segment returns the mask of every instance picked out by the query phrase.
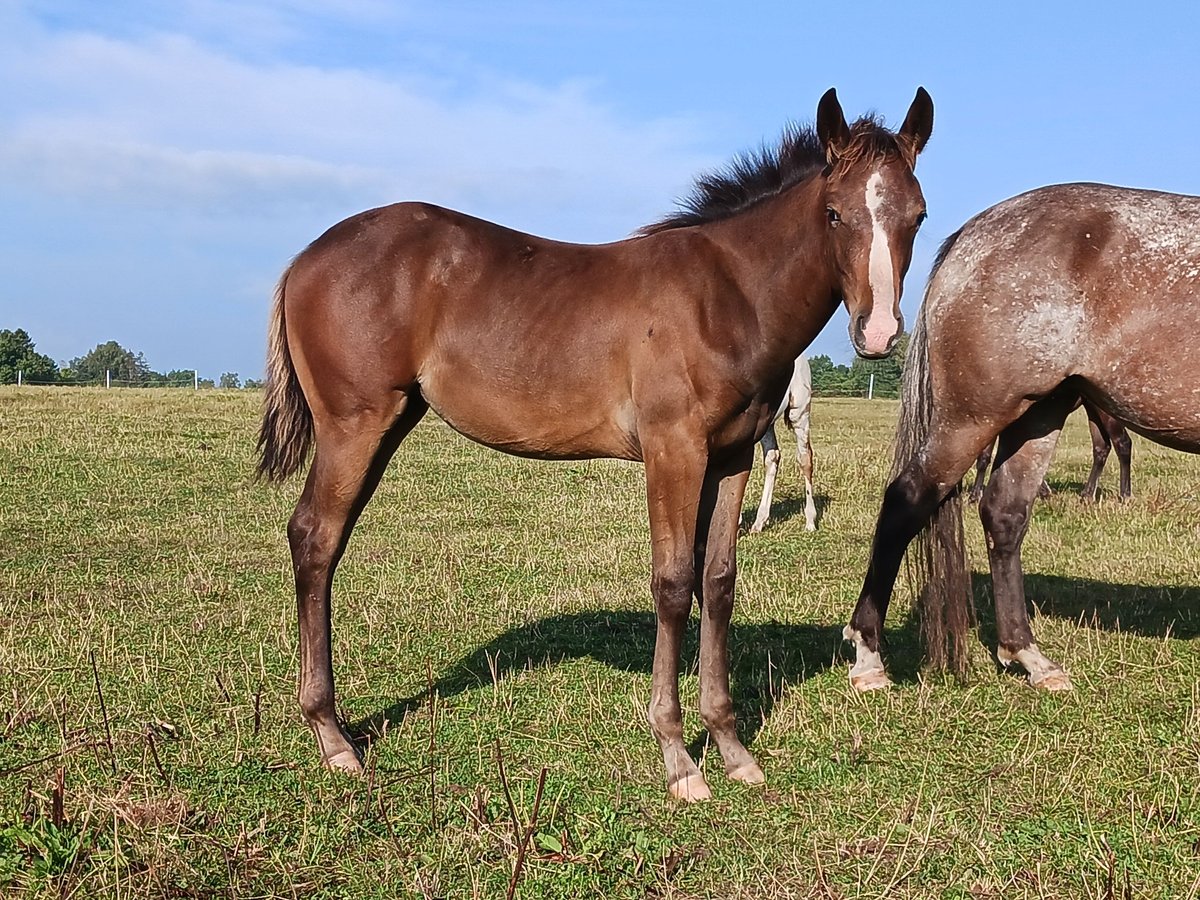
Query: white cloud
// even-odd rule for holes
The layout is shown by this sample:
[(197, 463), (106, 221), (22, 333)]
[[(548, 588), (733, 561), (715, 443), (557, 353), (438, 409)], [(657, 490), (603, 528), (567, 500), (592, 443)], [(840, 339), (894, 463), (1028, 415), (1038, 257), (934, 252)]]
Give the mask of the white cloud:
[[(615, 238), (665, 209), (695, 170), (715, 161), (691, 149), (697, 139), (696, 124), (685, 120), (625, 121), (596, 99), (594, 87), (576, 82), (544, 87), (467, 71), (435, 80), (417, 73), (389, 74), (279, 62), (250, 62), (178, 35), (156, 34), (132, 39), (27, 29), (31, 37), (0, 63), (0, 77), (24, 87), (0, 107), (0, 162), (6, 178), (60, 194), (133, 208), (191, 208), (200, 211), (277, 211), (291, 206), (348, 209), (402, 199), (426, 199), (489, 216), (509, 215), (529, 227), (548, 227), (564, 215), (576, 238), (589, 230), (582, 209), (601, 233), (586, 236)], [(325, 5), (313, 1), (268, 4), (267, 11), (300, 7), (301, 13)], [(229, 5), (210, 0), (190, 6), (215, 14)], [(377, 3), (359, 4), (363, 15), (380, 14)]]

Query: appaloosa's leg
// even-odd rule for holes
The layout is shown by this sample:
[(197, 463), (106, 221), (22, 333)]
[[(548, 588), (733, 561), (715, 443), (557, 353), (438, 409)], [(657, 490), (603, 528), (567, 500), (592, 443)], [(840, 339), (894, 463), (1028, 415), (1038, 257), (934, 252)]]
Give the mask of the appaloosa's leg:
[(697, 596), (701, 599), (700, 668), (700, 710), (701, 716), (722, 757), (728, 777), (751, 785), (764, 782), (762, 770), (738, 738), (729, 681), (728, 631), (733, 608), (736, 571), (736, 547), (742, 502), (754, 448), (748, 447), (731, 459), (710, 466), (706, 475), (698, 518), (697, 544), (703, 543), (704, 552), (697, 552), (697, 570), (702, 573)]
[(816, 531), (816, 510), (814, 496), (814, 458), (810, 436), (811, 413), (806, 409), (797, 414), (791, 423), (797, 440), (797, 458), (805, 483), (805, 509), (806, 531)]
[(684, 745), (678, 685), (680, 654), (695, 585), (694, 558), (698, 508), (707, 462), (703, 433), (649, 434), (642, 434), (652, 548), (652, 593), (655, 601), (657, 625), (648, 720), (661, 749), (666, 770), (668, 789), (674, 797), (690, 802), (710, 798), (710, 788)]
[(355, 522), (373, 492), (397, 445), (425, 412), (425, 402), (417, 395), (395, 408), (362, 411), (352, 418), (317, 421), (316, 450), (305, 488), (288, 525), (297, 596), (300, 665), (299, 698), (302, 714), (316, 736), (323, 764), (330, 768), (356, 772), (362, 770), (361, 759), (337, 719), (331, 653), (331, 587), (333, 576)]
[(1099, 482), (1111, 448), (1111, 441), (1102, 424), (1096, 416), (1091, 405), (1084, 407), (1088, 415), (1089, 428), (1092, 441), (1093, 463), (1087, 482), (1081, 492), (1081, 499), (1085, 502), (1094, 502), (1098, 500), (1099, 492)]
[(1071, 407), (1051, 397), (1037, 404), (1001, 434), (995, 466), (980, 508), (980, 514), (986, 534), (995, 601), (998, 641), (997, 658), (1005, 667), (1017, 662), (1026, 670), (1032, 685), (1051, 691), (1070, 690), (1071, 681), (1061, 666), (1044, 656), (1034, 640), (1027, 612), (1021, 561), (1021, 545), (1026, 533), (1034, 499), (1052, 457), (1062, 426)]
[(933, 431), (937, 438), (928, 440), (886, 489), (874, 534), (864, 585), (849, 625), (844, 629), (843, 637), (855, 645), (857, 658), (849, 673), (852, 686), (862, 692), (890, 687), (881, 654), (881, 641), (886, 615), (901, 562), (908, 545), (929, 520), (942, 501), (959, 482), (979, 454), (980, 448), (991, 441), (992, 435), (987, 424), (964, 422)]
[(779, 467), (781, 457), (773, 422), (768, 428), (760, 442), (763, 454), (765, 469), (763, 492), (755, 520), (749, 530), (752, 534), (761, 532), (769, 520), (774, 487)]
[(971, 503), (978, 503), (982, 496), (986, 481), (986, 473), (992, 457), (994, 443), (989, 443), (977, 457), (975, 465), (975, 479), (967, 497)]

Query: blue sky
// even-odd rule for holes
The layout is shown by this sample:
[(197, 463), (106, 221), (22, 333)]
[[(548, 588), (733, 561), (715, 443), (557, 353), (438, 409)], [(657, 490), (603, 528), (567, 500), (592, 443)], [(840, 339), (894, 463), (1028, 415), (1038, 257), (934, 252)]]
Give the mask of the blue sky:
[[(810, 120), (821, 92), (835, 85), (849, 117), (873, 109), (898, 126), (918, 84), (934, 96), (936, 131), (917, 169), (930, 205), (903, 301), (911, 317), (936, 244), (972, 214), (1012, 194), (1050, 182), (1090, 180), (1200, 194), (1200, 15), (1191, 4), (1006, 3), (1002, 4), (756, 3), (385, 2), (381, 0), (197, 0), (0, 2), (0, 328), (25, 327), (43, 352), (62, 362), (110, 338), (145, 354), (152, 367), (261, 375), (269, 295), (286, 261), (329, 225), (361, 209), (405, 199), (426, 199), (553, 238), (583, 241), (614, 241), (669, 210), (697, 173), (778, 134), (787, 119)], [(851, 356), (842, 312), (812, 347), (844, 362)]]

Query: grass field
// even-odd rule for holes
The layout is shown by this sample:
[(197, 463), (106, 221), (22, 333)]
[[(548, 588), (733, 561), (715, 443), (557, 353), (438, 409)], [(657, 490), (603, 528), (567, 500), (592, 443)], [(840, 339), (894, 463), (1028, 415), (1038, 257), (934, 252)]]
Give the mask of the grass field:
[[(356, 730), (375, 733), (363, 780), (324, 773), (295, 703), (296, 635), (284, 525), (300, 487), (260, 485), (252, 479), (257, 393), (0, 388), (0, 895), (7, 897), (505, 897), (529, 829), (517, 897), (796, 898), (1200, 897), (1200, 461), (1136, 441), (1133, 502), (1082, 507), (1075, 494), (1091, 460), (1083, 416), (1072, 420), (1049, 479), (1058, 492), (1038, 507), (1024, 553), (1039, 643), (1072, 671), (1074, 694), (1045, 696), (996, 671), (988, 652), (988, 578), (976, 578), (983, 618), (972, 676), (966, 685), (922, 673), (903, 588), (889, 622), (894, 691), (859, 698), (849, 690), (838, 636), (857, 595), (885, 473), (895, 402), (818, 400), (813, 413), (821, 530), (806, 534), (793, 457), (785, 456), (771, 529), (741, 541), (739, 595), (731, 640), (735, 697), (748, 745), (768, 772), (765, 790), (726, 782), (714, 753), (705, 766), (715, 799), (690, 808), (669, 801), (645, 718), (653, 628), (641, 467), (606, 461), (567, 464), (523, 462), (473, 446), (430, 417), (406, 443), (357, 530), (335, 585), (335, 655), (341, 711)], [(706, 750), (696, 715), (695, 634), (686, 650), (685, 725)], [(968, 527), (979, 572), (983, 543), (972, 511)], [(762, 472), (756, 469), (745, 515), (750, 518)], [(534, 821), (535, 792), (544, 769), (544, 792)]]

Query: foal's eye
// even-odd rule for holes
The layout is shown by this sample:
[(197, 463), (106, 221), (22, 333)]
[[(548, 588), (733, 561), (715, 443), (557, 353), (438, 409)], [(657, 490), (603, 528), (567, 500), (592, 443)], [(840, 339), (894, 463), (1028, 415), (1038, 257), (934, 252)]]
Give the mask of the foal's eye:
[(833, 207), (827, 207), (826, 213), (828, 221), (831, 226), (835, 226), (842, 221), (840, 215)]
[(919, 228), (926, 221), (927, 217), (927, 212), (923, 211), (918, 215), (916, 222), (916, 227)]

